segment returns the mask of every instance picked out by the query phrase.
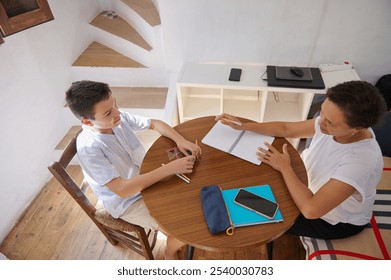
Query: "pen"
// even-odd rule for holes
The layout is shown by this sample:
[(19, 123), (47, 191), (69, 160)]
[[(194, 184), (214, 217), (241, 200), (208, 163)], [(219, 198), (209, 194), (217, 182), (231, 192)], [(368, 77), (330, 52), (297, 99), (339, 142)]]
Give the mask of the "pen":
[[(175, 174), (175, 175), (184, 181), (189, 184), (190, 182), (190, 177), (189, 179), (186, 175), (182, 174)], [(162, 163), (162, 167), (163, 166), (166, 164)]]
[(241, 122), (230, 120), (231, 119), (222, 118), (222, 120), (229, 122), (230, 122), (239, 126), (243, 125), (242, 124)]

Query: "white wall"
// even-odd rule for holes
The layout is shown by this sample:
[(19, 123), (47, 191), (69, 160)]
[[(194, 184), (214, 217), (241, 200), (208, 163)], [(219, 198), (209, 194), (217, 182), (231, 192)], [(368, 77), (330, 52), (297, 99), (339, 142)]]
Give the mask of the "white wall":
[(64, 93), (70, 84), (70, 66), (80, 53), (89, 43), (89, 35), (84, 33), (85, 26), (98, 11), (98, 5), (95, 0), (82, 1), (76, 0), (48, 0), (55, 20), (43, 24), (4, 38), (5, 43), (0, 46), (0, 117), (1, 123), (0, 150), (0, 242), (5, 237), (28, 205), (49, 179), (48, 164), (53, 160), (53, 149), (69, 128), (69, 122), (73, 119), (64, 107)]
[(338, 63), (348, 60), (353, 64), (362, 79), (372, 82), (385, 73), (391, 73), (391, 16), (391, 1), (387, 0), (275, 0), (170, 0), (158, 0), (161, 17), (168, 65), (171, 71), (177, 72), (184, 61), (264, 62), (268, 64), (316, 66), (321, 63)]

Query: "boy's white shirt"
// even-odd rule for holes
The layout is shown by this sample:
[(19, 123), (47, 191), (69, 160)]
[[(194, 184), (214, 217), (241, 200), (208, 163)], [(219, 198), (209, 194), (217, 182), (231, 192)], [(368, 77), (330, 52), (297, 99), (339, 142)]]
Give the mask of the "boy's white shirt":
[(85, 178), (91, 187), (98, 199), (101, 200), (105, 208), (113, 217), (118, 218), (127, 210), (130, 205), (141, 197), (141, 193), (124, 198), (120, 197), (107, 188), (106, 184), (118, 177), (126, 179), (139, 175), (140, 166), (145, 155), (145, 149), (135, 134), (136, 131), (140, 131), (148, 129), (151, 124), (151, 119), (127, 113), (121, 111), (121, 122), (119, 126), (113, 128), (114, 134), (101, 134), (96, 132), (89, 126), (83, 125), (83, 130), (77, 138), (77, 150), (78, 156)]

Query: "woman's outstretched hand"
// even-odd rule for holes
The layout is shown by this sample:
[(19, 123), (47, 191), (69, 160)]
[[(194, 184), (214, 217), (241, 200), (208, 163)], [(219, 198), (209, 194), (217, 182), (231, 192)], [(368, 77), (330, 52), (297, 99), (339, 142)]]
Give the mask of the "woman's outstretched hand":
[(282, 153), (280, 152), (274, 147), (268, 143), (264, 143), (269, 149), (267, 150), (260, 147), (259, 146), (257, 154), (259, 160), (267, 164), (277, 170), (281, 172), (285, 168), (290, 166), (290, 157), (288, 151), (287, 145), (286, 143), (284, 144), (282, 149)]

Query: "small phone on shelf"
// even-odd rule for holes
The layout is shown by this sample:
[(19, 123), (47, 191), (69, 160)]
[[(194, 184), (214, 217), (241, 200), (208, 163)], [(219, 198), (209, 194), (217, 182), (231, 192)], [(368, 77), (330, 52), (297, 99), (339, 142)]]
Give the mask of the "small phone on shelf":
[(253, 211), (267, 218), (272, 219), (273, 219), (279, 207), (277, 203), (265, 198), (243, 189), (240, 189), (235, 198), (234, 197), (234, 202), (240, 205), (241, 206)]
[(231, 68), (230, 74), (229, 77), (229, 81), (240, 81), (241, 73), (242, 73), (242, 69), (236, 68)]

